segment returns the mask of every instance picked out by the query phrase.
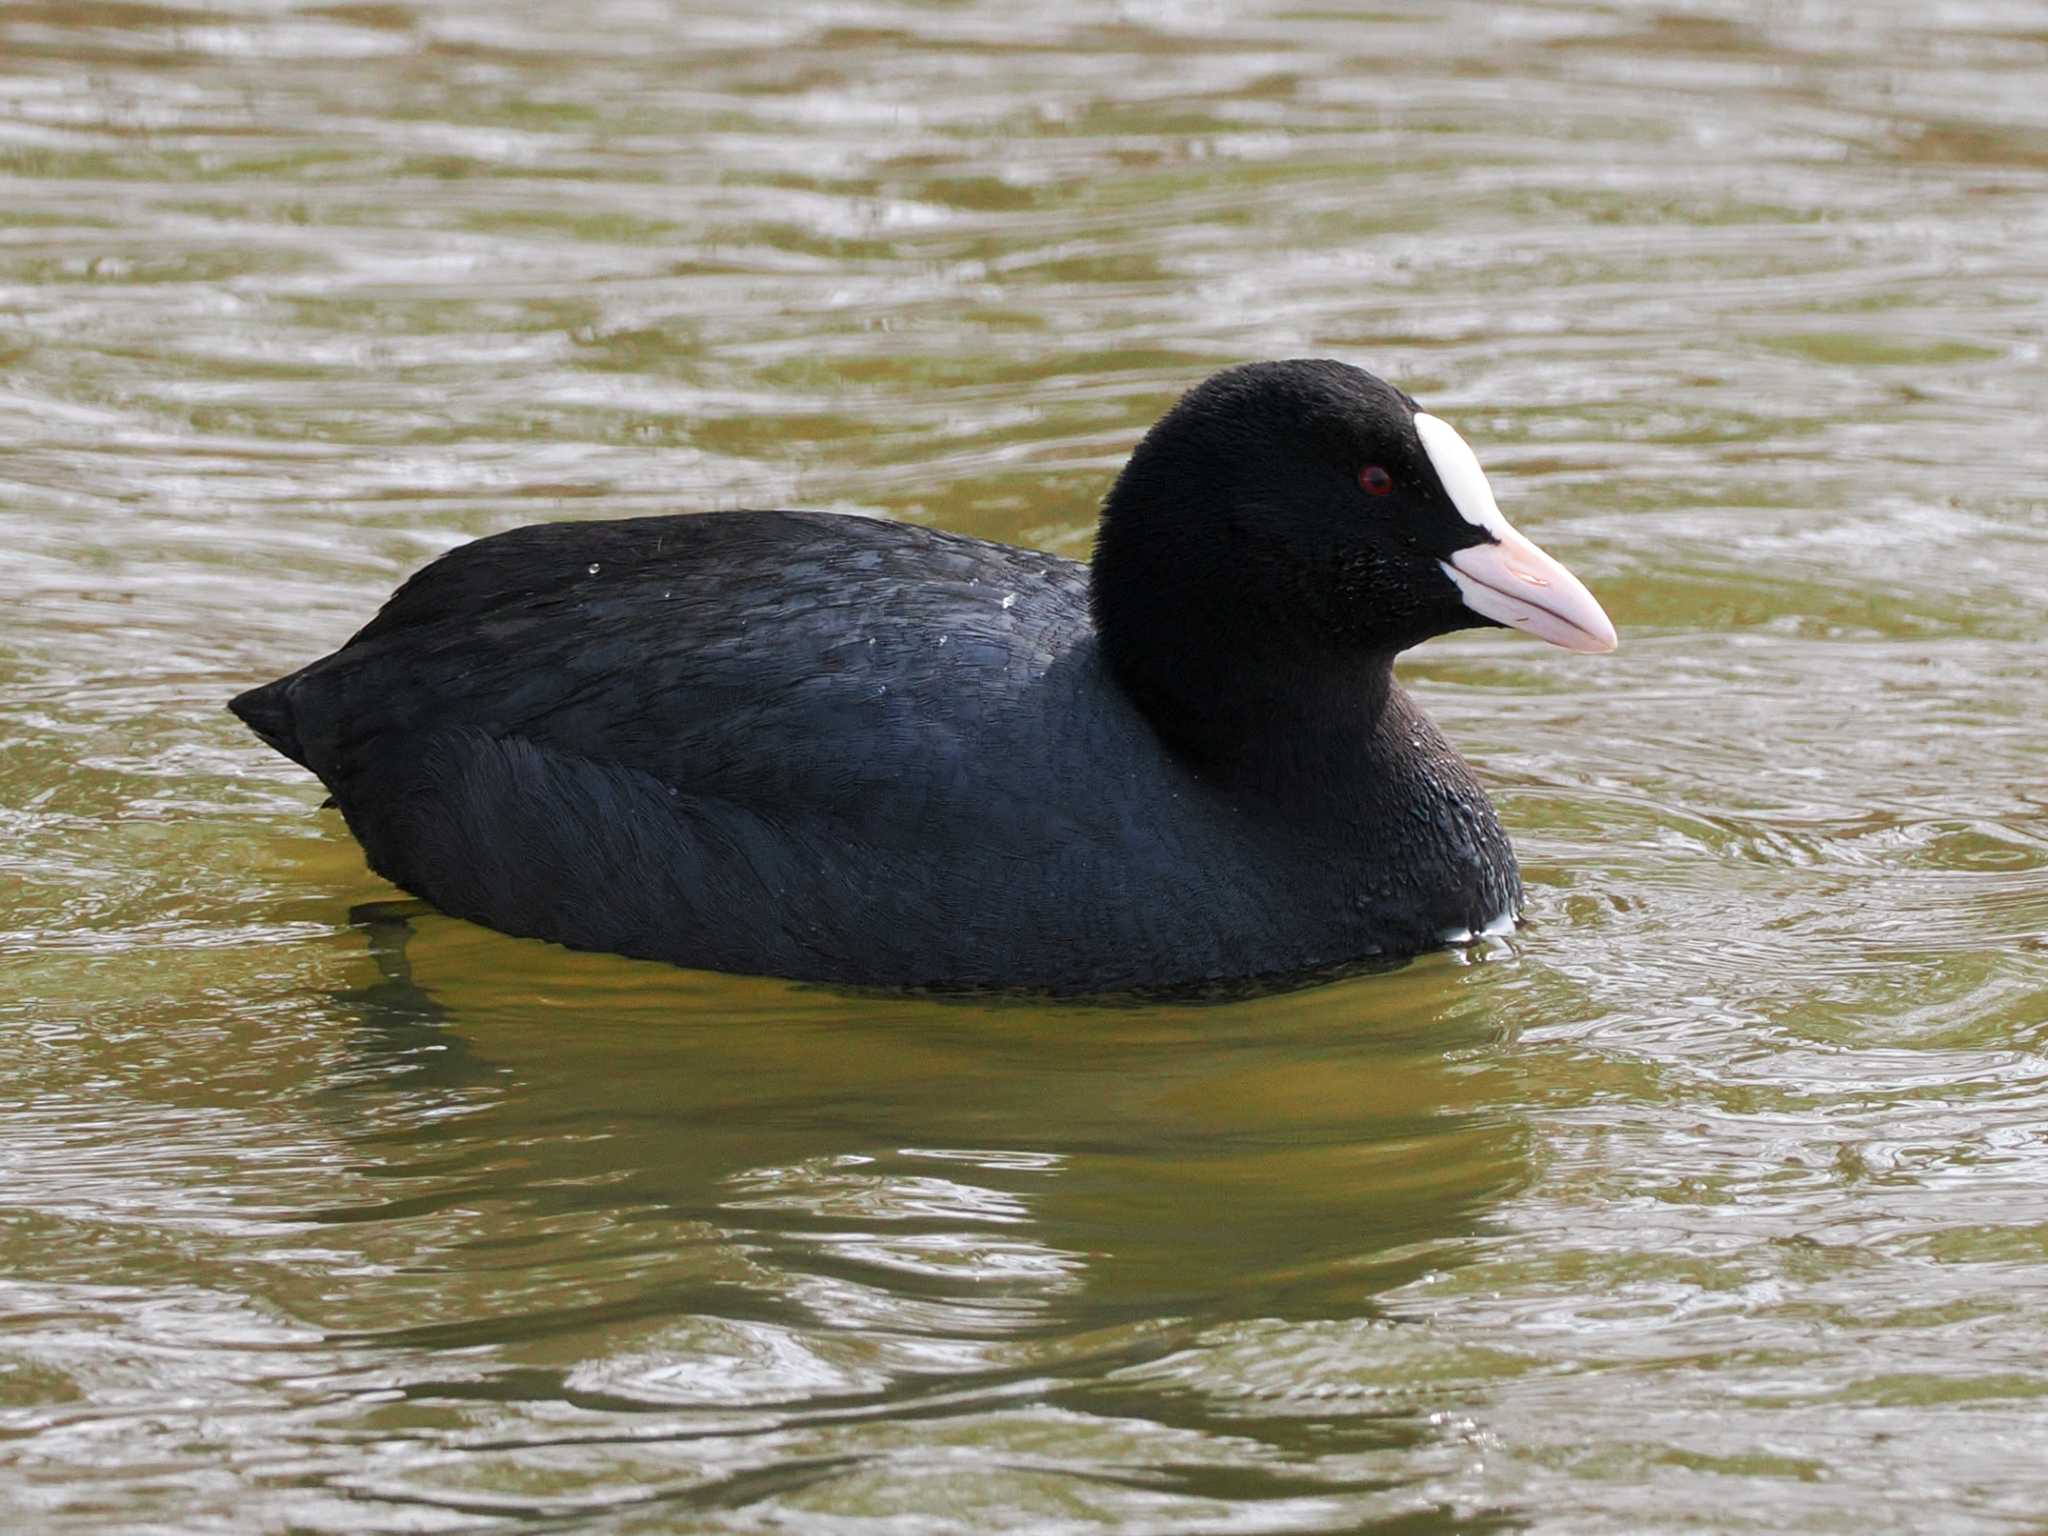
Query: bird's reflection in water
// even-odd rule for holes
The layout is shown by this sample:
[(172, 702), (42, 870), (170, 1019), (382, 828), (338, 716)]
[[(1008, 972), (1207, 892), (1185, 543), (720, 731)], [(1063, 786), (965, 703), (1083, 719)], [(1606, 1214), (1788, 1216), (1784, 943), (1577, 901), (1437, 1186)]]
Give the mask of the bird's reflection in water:
[[(356, 1047), (328, 1099), (349, 1137), (392, 1188), (392, 1200), (323, 1213), (377, 1248), (382, 1225), (424, 1282), (416, 1320), (378, 1335), (387, 1344), (467, 1357), (463, 1370), (418, 1385), (429, 1396), (565, 1400), (588, 1412), (688, 1412), (695, 1433), (744, 1409), (783, 1424), (834, 1414), (898, 1414), (912, 1404), (1018, 1400), (1121, 1413), (1136, 1396), (1189, 1429), (1237, 1424), (1245, 1404), (1196, 1389), (1179, 1363), (1246, 1330), (1343, 1317), (1374, 1327), (1376, 1294), (1457, 1259), (1494, 1203), (1524, 1180), (1523, 1130), (1501, 1101), (1498, 1053), (1465, 969), (1439, 961), (1319, 989), (1227, 1003), (1108, 1008), (846, 996), (769, 981), (704, 975), (509, 940), (408, 905), (361, 913), (378, 977), (334, 1001), (354, 1022)], [(1372, 1415), (1371, 1436), (1410, 1432)]]

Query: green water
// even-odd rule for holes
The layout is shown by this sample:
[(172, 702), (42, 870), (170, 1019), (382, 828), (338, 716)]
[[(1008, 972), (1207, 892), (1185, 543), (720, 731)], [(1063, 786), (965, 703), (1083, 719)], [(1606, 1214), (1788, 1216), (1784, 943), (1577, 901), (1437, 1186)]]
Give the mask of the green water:
[[(2048, 11), (2037, 3), (1705, 5), (765, 4), (7, 0), (0, 32), (0, 1527), (22, 1531), (429, 1532), (2035, 1531), (2048, 1522), (2048, 540), (2042, 358), (2048, 303)], [(1095, 1010), (861, 998), (559, 952), (442, 919), (351, 925), (350, 907), (387, 898), (309, 781), (225, 715), (224, 698), (339, 643), (416, 564), (466, 537), (538, 519), (771, 503), (863, 510), (1083, 554), (1106, 477), (1173, 394), (1220, 364), (1333, 353), (1393, 377), (1477, 445), (1510, 516), (1586, 578), (1623, 630), (1618, 655), (1579, 659), (1507, 633), (1461, 635), (1408, 658), (1405, 676), (1492, 788), (1524, 858), (1531, 923), (1513, 939), (1325, 989), (1231, 1006)]]

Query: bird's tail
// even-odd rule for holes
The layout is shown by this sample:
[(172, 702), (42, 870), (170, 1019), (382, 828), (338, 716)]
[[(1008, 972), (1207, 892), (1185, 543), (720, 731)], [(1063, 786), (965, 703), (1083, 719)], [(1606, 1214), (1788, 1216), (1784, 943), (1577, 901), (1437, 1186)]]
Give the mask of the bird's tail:
[(303, 766), (308, 766), (299, 737), (291, 703), (289, 686), (294, 680), (296, 674), (241, 693), (229, 702), (228, 708), (270, 746)]

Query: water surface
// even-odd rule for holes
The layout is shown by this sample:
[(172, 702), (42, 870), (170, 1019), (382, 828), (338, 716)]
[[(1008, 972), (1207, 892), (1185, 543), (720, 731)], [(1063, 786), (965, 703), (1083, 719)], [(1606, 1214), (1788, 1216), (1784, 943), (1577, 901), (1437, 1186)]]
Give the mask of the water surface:
[[(83, 1531), (2028, 1531), (2048, 1509), (2048, 708), (2041, 346), (2048, 323), (2048, 14), (2038, 4), (1142, 6), (125, 3), (14, 0), (0, 16), (0, 1510), (9, 1529)], [(784, 503), (884, 514), (1083, 555), (1107, 476), (1174, 394), (1217, 365), (1301, 353), (1338, 355), (1393, 377), (1477, 444), (1511, 516), (1588, 579), (1624, 632), (1616, 657), (1578, 659), (1508, 634), (1458, 636), (1409, 657), (1404, 674), (1492, 787), (1524, 857), (1531, 923), (1513, 939), (1309, 992), (1224, 1006), (1092, 1009), (866, 998), (565, 953), (439, 919), (350, 923), (351, 907), (388, 898), (310, 782), (225, 715), (224, 698), (334, 646), (421, 560), (468, 537), (538, 519)]]

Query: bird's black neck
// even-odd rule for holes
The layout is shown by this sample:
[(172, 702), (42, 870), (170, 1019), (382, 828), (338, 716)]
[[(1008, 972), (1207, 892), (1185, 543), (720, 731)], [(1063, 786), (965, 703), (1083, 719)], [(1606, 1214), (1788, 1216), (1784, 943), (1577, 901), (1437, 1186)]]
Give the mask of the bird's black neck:
[(1384, 781), (1388, 715), (1407, 708), (1393, 680), (1391, 654), (1335, 658), (1278, 650), (1240, 637), (1234, 642), (1214, 634), (1182, 634), (1166, 649), (1148, 633), (1125, 645), (1113, 632), (1102, 635), (1104, 658), (1112, 675), (1172, 751), (1209, 780), (1290, 809), (1356, 805), (1363, 784)]

